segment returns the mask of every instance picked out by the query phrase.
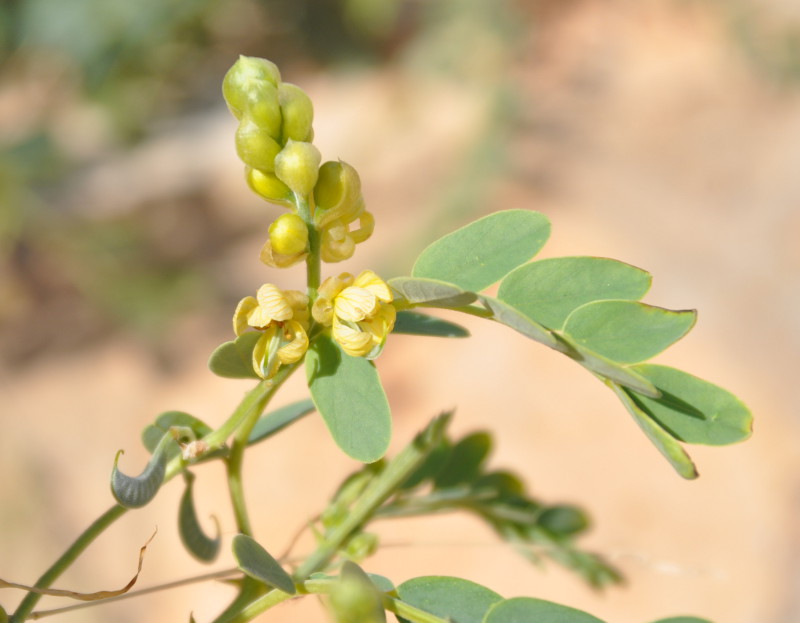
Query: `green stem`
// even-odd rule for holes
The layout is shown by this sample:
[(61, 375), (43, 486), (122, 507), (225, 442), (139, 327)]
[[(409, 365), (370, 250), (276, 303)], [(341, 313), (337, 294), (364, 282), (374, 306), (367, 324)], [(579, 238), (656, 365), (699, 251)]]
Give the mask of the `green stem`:
[[(37, 581), (34, 587), (41, 588), (48, 588), (105, 529), (126, 513), (127, 509), (117, 504), (113, 506), (94, 521)], [(29, 592), (19, 605), (10, 618), (11, 623), (21, 623), (27, 619), (42, 596), (36, 593)]]
[(235, 431), (230, 452), (226, 461), (228, 485), (237, 528), (240, 533), (252, 536), (252, 528), (247, 511), (242, 480), (242, 470), (245, 451), (248, 445), (251, 432), (272, 397), (279, 388), (297, 368), (299, 364), (293, 364), (288, 366), (282, 366), (274, 378), (266, 382), (268, 386), (265, 392), (259, 392), (257, 398), (244, 414)]
[(293, 576), (301, 582), (313, 573), (324, 569), (353, 533), (369, 521), (385, 500), (389, 498), (421, 463), (440, 440), (450, 416), (443, 416), (436, 419), (405, 448), (389, 464), (370, 484), (354, 504), (346, 518), (339, 524), (332, 528), (317, 548), (300, 566)]
[(312, 303), (316, 299), (318, 290), (321, 280), (321, 238), (320, 233), (314, 222), (312, 207), (307, 198), (299, 195), (295, 195), (295, 203), (298, 210), (298, 214), (305, 222), (308, 229), (309, 247), (309, 251), (306, 259), (308, 296)]

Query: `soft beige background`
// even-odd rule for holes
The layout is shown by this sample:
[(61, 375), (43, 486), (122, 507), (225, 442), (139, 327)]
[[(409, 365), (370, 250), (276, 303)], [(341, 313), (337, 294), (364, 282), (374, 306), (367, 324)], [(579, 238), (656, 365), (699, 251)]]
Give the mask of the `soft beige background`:
[[(438, 411), (456, 406), (455, 432), (491, 427), (498, 442), (491, 464), (516, 469), (543, 500), (581, 502), (591, 513), (596, 525), (584, 543), (615, 561), (627, 575), (628, 585), (597, 594), (552, 564), (537, 570), (501, 546), (485, 528), (469, 518), (447, 517), (381, 526), (387, 549), (364, 565), (399, 582), (416, 574), (452, 574), (474, 579), (508, 596), (531, 595), (579, 606), (612, 623), (644, 623), (667, 615), (696, 614), (720, 623), (788, 623), (800, 620), (797, 512), (798, 489), (797, 414), (793, 399), (800, 328), (797, 320), (800, 214), (800, 95), (765, 80), (732, 43), (712, 7), (690, 3), (580, 3), (543, 24), (520, 57), (499, 59), (498, 73), (469, 81), (443, 80), (397, 71), (292, 76), (315, 100), (317, 141), (325, 157), (346, 159), (360, 169), (367, 203), (377, 216), (377, 233), (344, 268), (385, 265), (377, 258), (390, 251), (407, 263), (424, 244), (444, 230), (433, 214), (486, 121), (491, 91), (500, 81), (514, 84), (522, 95), (520, 117), (501, 176), (488, 187), (484, 212), (512, 207), (540, 210), (552, 219), (554, 233), (542, 255), (608, 255), (647, 269), (655, 275), (649, 302), (673, 308), (698, 307), (700, 321), (690, 337), (659, 358), (731, 389), (744, 399), (756, 415), (755, 435), (743, 446), (689, 449), (702, 474), (697, 482), (682, 481), (656, 453), (611, 394), (571, 362), (500, 327), (461, 318), (474, 334), (468, 341), (437, 341), (401, 336), (392, 338), (378, 364), (396, 417), (393, 450), (400, 447)], [(111, 503), (107, 482), (115, 450), (125, 447), (122, 468), (135, 473), (146, 459), (137, 435), (162, 410), (181, 409), (218, 424), (248, 388), (248, 383), (214, 378), (205, 369), (207, 354), (228, 336), (227, 320), (196, 313), (184, 320), (171, 339), (180, 355), (171, 373), (158, 369), (146, 347), (127, 337), (115, 337), (87, 350), (47, 357), (22, 370), (2, 370), (0, 414), (0, 577), (30, 583), (81, 530)], [(248, 196), (231, 143), (235, 124), (221, 106), (196, 129), (170, 132), (77, 182), (75, 193), (89, 211), (106, 186), (133, 173), (149, 183), (134, 184), (119, 209), (175, 189), (178, 179), (202, 180), (227, 217), (254, 223), (253, 238), (218, 259), (245, 296), (267, 279), (289, 285), (300, 273), (269, 274), (256, 262), (264, 227), (279, 212)], [(247, 456), (248, 491), (258, 539), (278, 553), (354, 466), (337, 451), (316, 415)], [(151, 506), (122, 518), (56, 585), (90, 591), (124, 585), (135, 568), (136, 553), (155, 526), (160, 530), (145, 560), (140, 586), (148, 586), (199, 572), (177, 541), (174, 516), (181, 486), (171, 482)], [(61, 617), (68, 621), (186, 621), (192, 609), (198, 621), (209, 621), (231, 593), (225, 586), (209, 583)], [(229, 541), (233, 527), (218, 465), (197, 469), (201, 515), (218, 514)], [(284, 606), (263, 620), (300, 621), (325, 620), (313, 598)], [(305, 396), (300, 379), (293, 379), (280, 402)], [(452, 220), (465, 223), (477, 213), (451, 213)], [(17, 596), (4, 591), (1, 604), (12, 607)]]

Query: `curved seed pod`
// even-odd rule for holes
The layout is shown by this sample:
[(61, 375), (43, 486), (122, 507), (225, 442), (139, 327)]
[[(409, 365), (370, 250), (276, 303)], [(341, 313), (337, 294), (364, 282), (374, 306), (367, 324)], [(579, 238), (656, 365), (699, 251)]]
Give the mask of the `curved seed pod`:
[(111, 477), (111, 486), (112, 494), (119, 504), (126, 508), (140, 508), (149, 503), (155, 496), (163, 482), (166, 469), (166, 450), (169, 443), (174, 441), (169, 431), (162, 438), (146, 467), (140, 475), (135, 477), (127, 476), (118, 469), (119, 456), (125, 452), (121, 449), (116, 455)]
[(179, 505), (178, 521), (180, 538), (189, 553), (202, 562), (211, 562), (215, 560), (219, 552), (221, 544), (221, 531), (217, 518), (212, 516), (216, 526), (217, 537), (212, 539), (203, 532), (198, 520), (193, 499), (193, 485), (195, 477), (192, 473), (188, 471), (184, 473), (186, 486)]

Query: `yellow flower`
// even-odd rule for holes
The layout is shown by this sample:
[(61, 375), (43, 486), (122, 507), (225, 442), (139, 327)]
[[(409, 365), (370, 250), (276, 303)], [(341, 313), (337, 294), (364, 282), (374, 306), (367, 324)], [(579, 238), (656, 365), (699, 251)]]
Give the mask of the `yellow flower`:
[(254, 329), (263, 332), (255, 345), (252, 356), (254, 370), (262, 379), (268, 379), (274, 376), (281, 365), (294, 363), (300, 360), (307, 350), (309, 343), (307, 332), (309, 316), (308, 309), (308, 297), (299, 291), (291, 290), (283, 291), (273, 284), (264, 284), (258, 291), (256, 297), (249, 296), (242, 299), (238, 305), (233, 318), (233, 327), (237, 337), (250, 329)]
[(375, 356), (383, 345), (387, 336), (394, 326), (396, 311), (392, 304), (393, 296), (390, 287), (372, 271), (365, 270), (355, 278), (347, 272), (327, 279), (319, 289), (319, 295), (312, 308), (312, 314), (315, 320), (325, 326), (331, 326), (333, 336), (345, 352), (353, 356)]

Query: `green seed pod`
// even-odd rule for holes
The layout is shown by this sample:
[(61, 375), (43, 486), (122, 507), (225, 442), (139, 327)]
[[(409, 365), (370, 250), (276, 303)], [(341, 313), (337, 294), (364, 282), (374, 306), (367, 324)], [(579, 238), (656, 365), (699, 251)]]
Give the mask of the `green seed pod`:
[(236, 63), (229, 69), (223, 80), (223, 95), (231, 111), (238, 120), (242, 117), (247, 107), (248, 95), (259, 83), (266, 82), (277, 88), (280, 83), (280, 73), (276, 65), (268, 60), (254, 57), (240, 56)]
[(244, 117), (237, 130), (235, 139), (237, 152), (241, 160), (247, 165), (255, 169), (259, 169), (265, 172), (272, 172), (275, 168), (275, 159), (281, 149), (280, 145), (270, 137), (267, 131), (263, 130), (247, 117)]
[(295, 193), (304, 197), (308, 197), (312, 191), (317, 181), (321, 156), (320, 152), (311, 143), (289, 140), (283, 150), (275, 157), (274, 166), (275, 175)]
[(309, 96), (299, 87), (290, 83), (281, 83), (278, 87), (278, 95), (283, 118), (282, 133), (282, 139), (285, 144), (288, 140), (300, 141), (310, 141), (312, 136), (313, 106)]
[(272, 173), (268, 173), (251, 167), (246, 167), (245, 172), (245, 178), (250, 188), (257, 194), (269, 201), (288, 207), (292, 206), (292, 191)]
[(306, 224), (300, 216), (294, 213), (288, 213), (280, 216), (269, 226), (269, 236), (273, 251), (283, 255), (295, 255), (305, 251), (308, 243), (308, 229)]

